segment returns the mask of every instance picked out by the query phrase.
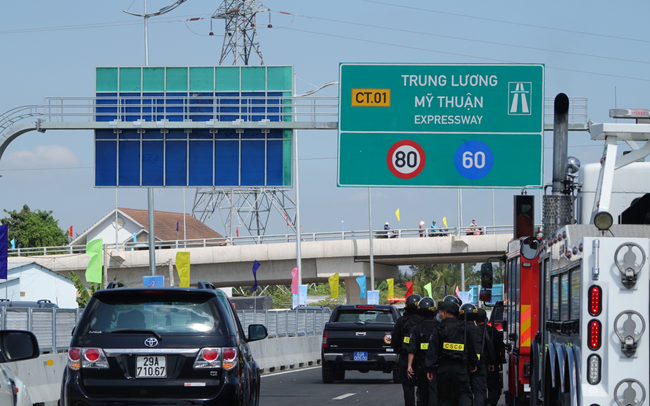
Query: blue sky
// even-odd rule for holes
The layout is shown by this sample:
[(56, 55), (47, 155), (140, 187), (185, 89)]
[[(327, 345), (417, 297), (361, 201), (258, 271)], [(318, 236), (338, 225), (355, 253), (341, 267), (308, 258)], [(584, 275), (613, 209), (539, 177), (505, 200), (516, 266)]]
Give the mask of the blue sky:
[[(327, 0), (268, 0), (263, 3), (273, 11), (257, 15), (261, 47), (266, 65), (294, 65), (298, 94), (337, 79), (339, 62), (438, 63), (543, 63), (546, 67), (546, 97), (560, 93), (588, 99), (588, 118), (595, 122), (609, 121), (608, 110), (615, 107), (650, 108), (649, 47), (644, 2), (566, 1), (521, 2), (517, 1), (469, 1)], [(3, 62), (0, 67), (0, 114), (23, 105), (41, 105), (46, 97), (93, 97), (95, 66), (144, 66), (143, 26), (141, 20), (121, 12), (125, 9), (141, 12), (143, 0), (110, 1), (68, 0), (61, 2), (36, 0), (4, 3), (0, 17), (0, 50)], [(115, 207), (115, 189), (98, 189), (93, 186), (93, 132), (50, 131), (23, 135), (11, 144), (0, 160), (0, 209), (17, 210), (27, 203), (32, 209), (51, 210), (63, 230), (72, 225), (79, 234)], [(367, 189), (336, 187), (337, 131), (300, 131), (301, 212), (304, 232), (340, 230), (344, 220), (346, 230), (363, 230), (368, 228)], [(224, 30), (223, 21), (207, 19), (217, 8), (220, 1), (189, 0), (171, 13), (149, 20), (150, 66), (218, 66)], [(419, 221), (440, 221), (445, 215), (452, 227), (457, 223), (457, 191), (453, 189), (391, 189), (376, 189), (373, 193), (373, 226), (380, 229), (387, 220), (393, 228), (416, 228)], [(466, 226), (475, 218), (479, 225), (492, 224), (492, 190), (467, 190), (463, 192), (463, 222)], [(583, 164), (598, 161), (603, 144), (591, 141), (587, 132), (571, 132), (569, 154), (578, 157)], [(519, 190), (496, 190), (494, 212), (498, 226), (512, 223), (512, 196)], [(156, 210), (183, 211), (182, 189), (155, 189)], [(119, 206), (146, 209), (146, 189), (118, 190)], [(287, 233), (287, 228), (281, 216), (272, 213), (267, 234)], [(552, 133), (545, 134), (545, 180), (550, 182)], [(172, 0), (148, 0), (148, 10), (163, 8)], [(206, 224), (226, 235), (217, 213)], [(194, 189), (186, 189), (186, 206), (189, 213), (194, 199)], [(323, 96), (336, 96), (335, 85), (317, 93)], [(402, 216), (399, 224), (394, 214), (398, 207)]]

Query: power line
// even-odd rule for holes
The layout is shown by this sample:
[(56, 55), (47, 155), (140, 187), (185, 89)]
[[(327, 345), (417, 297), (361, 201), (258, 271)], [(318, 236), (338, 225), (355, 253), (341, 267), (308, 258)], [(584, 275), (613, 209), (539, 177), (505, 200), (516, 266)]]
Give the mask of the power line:
[(389, 6), (409, 9), (459, 17), (467, 18), (513, 25), (563, 32), (613, 39), (639, 42), (646, 43), (650, 43), (650, 41), (637, 38), (633, 38), (616, 36), (572, 30), (529, 24), (515, 22), (468, 15), (455, 13), (445, 12), (422, 8), (394, 4), (373, 0), (361, 0), (361, 1)]
[[(284, 14), (290, 14), (296, 17), (300, 17), (319, 20), (346, 24), (371, 28), (388, 30), (412, 34), (416, 34), (436, 37), (450, 39), (486, 44), (538, 51), (548, 52), (587, 57), (610, 60), (624, 62), (628, 62), (644, 64), (650, 64), (650, 62), (646, 61), (636, 60), (581, 53), (551, 49), (533, 47), (490, 41), (467, 38), (410, 30), (381, 26), (360, 23), (326, 18), (294, 14), (283, 12), (278, 12)], [(287, 27), (279, 27), (283, 28)]]
[[(98, 23), (48, 27), (7, 30), (0, 31), (0, 35), (9, 34), (18, 34), (38, 32), (69, 30), (93, 28), (100, 28), (122, 26), (141, 25), (141, 22), (135, 21), (116, 21), (114, 22)], [(188, 15), (189, 16), (178, 16), (183, 19), (165, 20), (153, 20), (149, 22), (150, 24), (173, 23), (177, 22), (194, 21), (211, 18), (209, 16), (205, 17), (192, 18)], [(183, 18), (184, 17), (190, 17), (189, 19)]]
[[(465, 57), (489, 61), (508, 63), (517, 63), (517, 61), (506, 60), (493, 58), (481, 57), (473, 55), (463, 54), (417, 47), (400, 44), (395, 44), (378, 41), (356, 38), (352, 37), (318, 32), (291, 28), (283, 28), (283, 29), (337, 38), (357, 41), (376, 44), (396, 47), (417, 50), (449, 55)], [(650, 82), (650, 79), (625, 76), (601, 73), (572, 69), (562, 68), (545, 65), (546, 69), (558, 70), (563, 71), (580, 73), (601, 76)]]

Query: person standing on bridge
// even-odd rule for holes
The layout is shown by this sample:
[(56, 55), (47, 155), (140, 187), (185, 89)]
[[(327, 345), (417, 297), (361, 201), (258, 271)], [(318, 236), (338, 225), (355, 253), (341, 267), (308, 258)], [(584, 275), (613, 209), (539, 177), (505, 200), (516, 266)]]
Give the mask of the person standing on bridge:
[(438, 406), (472, 406), (472, 394), (468, 370), (476, 372), (478, 360), (473, 340), (467, 338), (466, 324), (456, 318), (455, 314), (459, 314), (459, 308), (454, 302), (439, 301), (437, 318), (440, 322), (439, 328), (435, 329), (428, 347), (425, 361), (429, 379), (437, 377), (438, 397)]
[(421, 299), (420, 295), (412, 294), (407, 297), (405, 303), (405, 312), (403, 316), (399, 318), (395, 324), (392, 336), (391, 346), (399, 355), (398, 362), (399, 374), (404, 394), (405, 406), (415, 406), (415, 391), (416, 381), (414, 376), (409, 377), (407, 373), (408, 365), (408, 351), (412, 329), (422, 318), (416, 313), (418, 303)]
[(419, 232), (420, 238), (421, 238), (425, 236), (425, 229), (424, 227), (425, 223), (424, 221), (420, 221), (419, 224)]
[(437, 395), (436, 378), (428, 376), (425, 360), (430, 341), (438, 327), (435, 318), (436, 305), (434, 300), (430, 297), (426, 297), (421, 299), (418, 305), (418, 313), (422, 318), (418, 324), (412, 329), (408, 353), (408, 367), (407, 372), (409, 377), (415, 377), (418, 388), (418, 406), (437, 406)]

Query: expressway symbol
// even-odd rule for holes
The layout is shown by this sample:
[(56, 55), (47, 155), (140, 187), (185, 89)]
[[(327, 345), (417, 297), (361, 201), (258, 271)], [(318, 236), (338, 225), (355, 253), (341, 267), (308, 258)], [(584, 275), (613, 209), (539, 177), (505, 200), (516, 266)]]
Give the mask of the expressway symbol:
[(531, 101), (532, 82), (508, 82), (509, 98), (509, 108), (508, 115), (531, 115), (530, 101)]

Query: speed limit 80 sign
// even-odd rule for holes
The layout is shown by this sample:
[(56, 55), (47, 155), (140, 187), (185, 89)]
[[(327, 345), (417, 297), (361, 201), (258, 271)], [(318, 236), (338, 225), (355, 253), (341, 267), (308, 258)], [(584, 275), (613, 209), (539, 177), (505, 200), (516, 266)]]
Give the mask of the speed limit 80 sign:
[(390, 171), (396, 176), (401, 179), (410, 179), (419, 175), (424, 168), (426, 161), (426, 157), (424, 151), (420, 145), (415, 142), (408, 140), (404, 140), (396, 143), (389, 149), (387, 156), (387, 165)]

